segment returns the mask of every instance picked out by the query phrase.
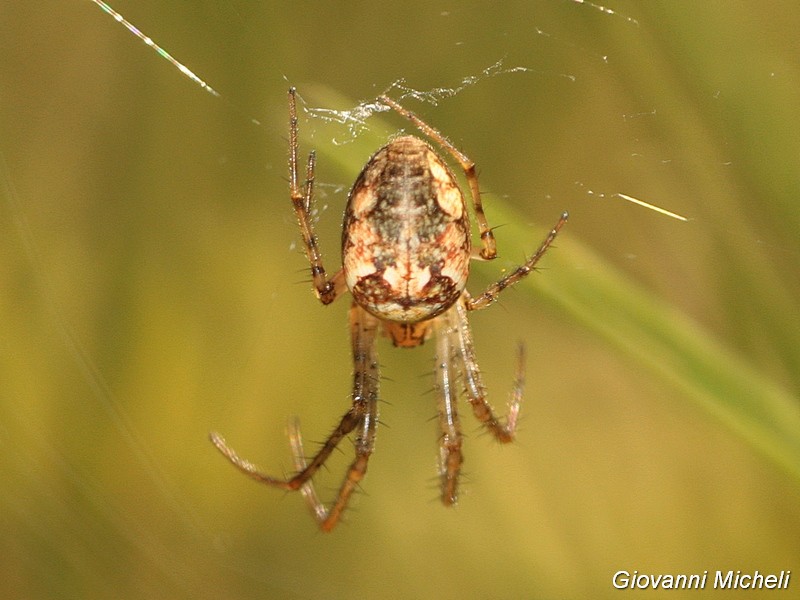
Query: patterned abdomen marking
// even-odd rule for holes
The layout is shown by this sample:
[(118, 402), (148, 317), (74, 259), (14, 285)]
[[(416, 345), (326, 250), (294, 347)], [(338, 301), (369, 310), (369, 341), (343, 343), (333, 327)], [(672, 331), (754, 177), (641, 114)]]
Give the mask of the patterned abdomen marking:
[(468, 275), (470, 252), (469, 223), (463, 196), (451, 171), (429, 145), (414, 136), (403, 136), (395, 139), (375, 153), (361, 172), (350, 193), (344, 219), (342, 247), (345, 280), (357, 303), (377, 317), (395, 322), (412, 323), (439, 315), (456, 301), (465, 287)]

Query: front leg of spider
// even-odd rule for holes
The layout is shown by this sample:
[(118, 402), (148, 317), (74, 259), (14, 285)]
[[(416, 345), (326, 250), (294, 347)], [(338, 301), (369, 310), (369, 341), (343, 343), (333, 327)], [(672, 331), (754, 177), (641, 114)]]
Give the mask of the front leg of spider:
[(290, 197), (300, 229), (306, 256), (309, 262), (314, 291), (319, 300), (325, 305), (330, 304), (346, 290), (341, 269), (330, 279), (324, 267), (312, 216), (314, 176), (316, 159), (313, 151), (309, 153), (306, 169), (305, 183), (301, 186), (298, 180), (298, 151), (299, 147), (298, 132), (298, 121), (296, 107), (296, 91), (293, 87), (288, 92), (290, 123), (289, 152), (289, 173)]

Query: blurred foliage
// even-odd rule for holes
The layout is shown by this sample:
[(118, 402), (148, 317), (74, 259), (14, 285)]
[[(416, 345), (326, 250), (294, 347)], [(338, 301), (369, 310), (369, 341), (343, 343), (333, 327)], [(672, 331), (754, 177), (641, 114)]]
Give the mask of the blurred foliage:
[[(800, 102), (800, 9), (793, 2), (743, 3), (606, 2), (605, 7), (577, 2), (323, 4), (119, 1), (112, 6), (223, 94), (206, 94), (91, 3), (7, 3), (0, 8), (0, 194), (0, 445), (1, 582), (9, 598), (397, 598), (600, 598), (613, 595), (613, 572), (800, 571), (800, 210), (800, 133), (795, 112)], [(519, 443), (501, 449), (479, 433), (465, 410), (467, 487), (458, 509), (446, 510), (437, 502), (430, 346), (407, 353), (383, 344), (382, 428), (363, 491), (343, 526), (331, 535), (318, 534), (300, 498), (257, 486), (226, 465), (206, 440), (212, 428), (270, 473), (292, 468), (283, 424), (296, 413), (310, 441), (322, 438), (348, 405), (350, 374), (345, 301), (322, 309), (310, 293), (286, 189), (286, 87), (296, 85), (306, 106), (348, 111), (398, 80), (417, 90), (456, 87), (474, 75), (479, 80), (434, 106), (407, 98), (404, 103), (443, 131), (478, 163), (488, 217), (497, 227), (500, 259), (475, 265), (471, 288), (476, 291), (522, 260), (565, 208), (572, 218), (538, 273), (473, 319), (478, 355), (496, 405), (501, 406), (510, 386), (515, 340), (525, 339), (529, 350), (527, 403)], [(336, 267), (340, 216), (350, 182), (371, 153), (406, 122), (389, 112), (372, 116), (356, 137), (344, 125), (302, 113), (302, 152), (317, 149), (319, 228), (329, 268)], [(626, 203), (617, 193), (641, 198), (691, 218), (686, 224)], [(346, 444), (318, 487), (331, 496), (351, 452)], [(481, 77), (499, 59), (511, 73)]]

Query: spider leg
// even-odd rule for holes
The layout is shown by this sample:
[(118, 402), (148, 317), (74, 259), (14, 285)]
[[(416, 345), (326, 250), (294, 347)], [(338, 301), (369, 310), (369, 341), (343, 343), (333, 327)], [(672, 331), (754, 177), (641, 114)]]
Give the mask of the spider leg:
[[(378, 386), (379, 382), (378, 361), (375, 345), (375, 335), (378, 321), (355, 303), (351, 309), (351, 324), (353, 340), (354, 368), (354, 383), (353, 402), (366, 402), (365, 411), (361, 418), (355, 444), (356, 457), (349, 468), (333, 503), (327, 508), (319, 498), (312, 481), (308, 480), (300, 489), (314, 517), (324, 531), (331, 531), (338, 522), (353, 493), (366, 473), (369, 458), (374, 449), (378, 416)], [(290, 436), (296, 470), (302, 471), (308, 469), (299, 428), (299, 423), (295, 420), (290, 426)]]
[(515, 433), (523, 395), (525, 371), (524, 366), (525, 353), (523, 344), (518, 346), (516, 372), (507, 415), (503, 422), (495, 416), (493, 408), (486, 398), (487, 393), (475, 355), (473, 339), (467, 317), (467, 300), (459, 300), (451, 311), (454, 315), (455, 325), (453, 338), (456, 345), (456, 353), (461, 363), (463, 383), (468, 400), (476, 417), (481, 423), (499, 442), (506, 443), (513, 441)]
[[(352, 494), (365, 474), (369, 458), (374, 448), (378, 415), (379, 368), (375, 345), (378, 320), (354, 303), (350, 313), (354, 368), (354, 379), (352, 405), (309, 463), (305, 460), (299, 426), (290, 425), (290, 439), (293, 451), (295, 466), (301, 470), (289, 479), (276, 478), (262, 473), (250, 462), (238, 456), (219, 434), (211, 433), (211, 441), (224, 456), (238, 469), (257, 481), (286, 490), (301, 490), (311, 508), (322, 530), (329, 531), (336, 525)], [(319, 500), (311, 483), (311, 479), (343, 438), (356, 429), (355, 451), (356, 457), (349, 467), (344, 480), (332, 505), (326, 509)]]
[(439, 441), (440, 453), (439, 467), (441, 482), (441, 499), (446, 506), (453, 505), (457, 502), (458, 483), (463, 457), (461, 449), (463, 437), (457, 406), (457, 374), (456, 365), (457, 331), (453, 307), (435, 321), (437, 328), (437, 342), (435, 376), (435, 389), (437, 396), (439, 419), (441, 434)]
[(349, 467), (335, 499), (327, 510), (319, 502), (310, 482), (306, 487), (305, 495), (323, 531), (331, 531), (338, 522), (351, 497), (366, 473), (369, 459), (374, 449), (378, 419), (379, 367), (377, 352), (375, 346), (378, 320), (354, 302), (350, 311), (351, 332), (354, 367), (353, 405), (350, 412), (359, 416), (355, 424), (358, 428), (355, 443), (355, 458)]
[(439, 131), (425, 122), (415, 114), (385, 95), (381, 95), (378, 99), (385, 104), (413, 123), (420, 130), (450, 153), (463, 169), (469, 186), (479, 230), (482, 247), (480, 255), (483, 259), (490, 260), (496, 258), (496, 242), (492, 230), (489, 226), (483, 208), (477, 175), (474, 162), (456, 147)]
[(503, 290), (515, 284), (528, 275), (534, 270), (535, 266), (552, 244), (561, 229), (567, 221), (568, 217), (568, 213), (564, 211), (556, 224), (550, 231), (535, 253), (524, 263), (507, 275), (488, 287), (485, 291), (476, 297), (468, 298), (465, 303), (467, 310), (477, 310), (485, 308), (494, 302)]
[[(300, 427), (299, 419), (292, 417), (288, 425), (288, 433), (294, 461), (294, 467), (297, 472), (301, 472), (305, 470), (308, 465), (304, 449)], [(300, 491), (307, 503), (315, 519), (319, 522), (324, 521), (328, 515), (328, 511), (317, 494), (313, 481), (309, 480), (301, 486)]]
[(341, 270), (330, 279), (324, 268), (312, 217), (315, 153), (311, 150), (307, 162), (305, 183), (301, 186), (298, 180), (298, 121), (296, 107), (296, 88), (290, 88), (288, 93), (290, 122), (289, 151), (289, 167), (290, 197), (300, 228), (306, 255), (309, 261), (314, 290), (319, 300), (326, 305), (331, 303), (347, 288)]

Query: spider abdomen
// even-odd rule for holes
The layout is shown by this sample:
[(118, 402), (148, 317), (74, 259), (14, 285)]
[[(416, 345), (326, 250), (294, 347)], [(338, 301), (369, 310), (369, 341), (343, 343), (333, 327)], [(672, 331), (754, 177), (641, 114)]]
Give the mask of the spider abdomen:
[(344, 219), (342, 247), (345, 280), (357, 303), (377, 317), (394, 322), (411, 323), (428, 319), (440, 314), (456, 301), (465, 287), (468, 275), (470, 252), (470, 229), (465, 202), (452, 172), (427, 143), (413, 136), (402, 136), (393, 140), (376, 152), (361, 171), (350, 193)]

